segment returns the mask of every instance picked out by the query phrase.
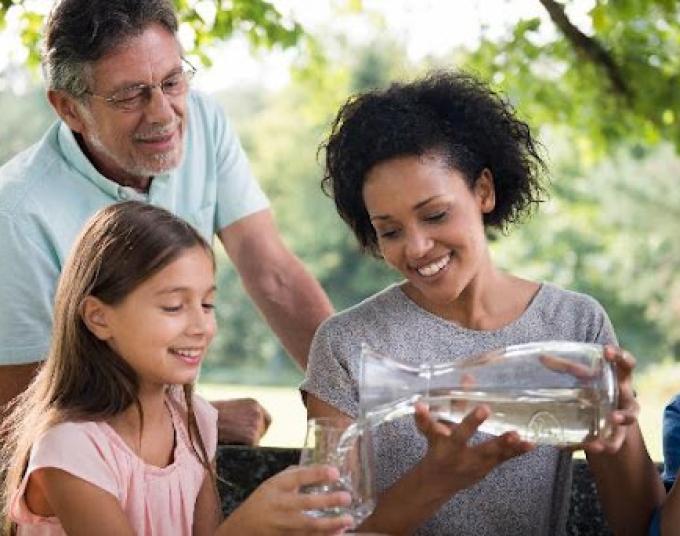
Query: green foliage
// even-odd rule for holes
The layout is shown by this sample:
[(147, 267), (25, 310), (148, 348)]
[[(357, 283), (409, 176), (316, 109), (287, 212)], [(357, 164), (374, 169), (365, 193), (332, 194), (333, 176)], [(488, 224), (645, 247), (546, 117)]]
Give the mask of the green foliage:
[[(174, 0), (180, 23), (189, 29), (193, 42), (187, 46), (187, 52), (200, 58), (204, 63), (209, 64), (210, 60), (206, 52), (206, 46), (218, 40), (225, 40), (236, 34), (245, 35), (251, 44), (256, 47), (271, 48), (275, 46), (286, 48), (297, 45), (305, 33), (300, 24), (283, 16), (272, 3), (262, 0)], [(40, 13), (36, 12), (28, 0), (0, 0), (0, 29), (5, 28), (7, 12), (11, 9), (19, 11), (21, 22), (20, 31), (22, 42), (29, 52), (29, 65), (39, 65), (39, 46), (44, 16)]]
[[(550, 23), (543, 23), (537, 18), (521, 21), (501, 40), (484, 39), (479, 48), (470, 55), (466, 65), (508, 92), (533, 124), (569, 125), (587, 157), (601, 156), (621, 142), (652, 144), (668, 139), (680, 151), (680, 118), (676, 115), (680, 105), (680, 93), (677, 89), (680, 75), (680, 4), (671, 0), (651, 0), (619, 1), (597, 0), (589, 13), (593, 32), (581, 31), (589, 41), (586, 45), (576, 45)], [(598, 43), (620, 74), (625, 90), (617, 89), (604, 64), (588, 55)]]

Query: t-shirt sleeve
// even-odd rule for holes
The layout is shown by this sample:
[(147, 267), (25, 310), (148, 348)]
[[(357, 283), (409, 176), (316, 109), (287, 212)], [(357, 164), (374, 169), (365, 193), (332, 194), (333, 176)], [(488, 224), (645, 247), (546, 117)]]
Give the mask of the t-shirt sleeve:
[(196, 417), (197, 424), (209, 458), (213, 460), (216, 454), (217, 444), (217, 426), (218, 412), (210, 403), (198, 395), (194, 394), (193, 399), (194, 412)]
[(351, 351), (351, 345), (342, 343), (343, 338), (334, 336), (338, 333), (333, 326), (333, 317), (320, 326), (313, 339), (310, 351), (305, 377), (300, 387), (301, 392), (311, 394), (354, 419), (358, 416), (358, 406), (357, 379), (353, 377), (351, 365), (352, 360)]
[(603, 306), (598, 301), (591, 297), (590, 300), (594, 311), (593, 315), (595, 319), (596, 331), (596, 336), (593, 342), (604, 345), (609, 344), (614, 345), (618, 345), (618, 340), (613, 326)]
[(662, 476), (666, 488), (669, 489), (674, 483), (680, 467), (680, 395), (678, 395), (666, 406), (663, 416), (663, 438), (664, 468)]
[(0, 254), (3, 260), (0, 264), (0, 365), (22, 364), (40, 361), (44, 359), (49, 347), (52, 323), (52, 303), (60, 269), (44, 241), (38, 228), (38, 224), (28, 217), (4, 213), (0, 213)]
[(217, 148), (217, 199), (216, 222), (218, 231), (238, 220), (269, 207), (269, 202), (253, 174), (247, 158), (235, 131), (219, 106), (215, 105), (216, 122), (215, 133)]
[(24, 500), (25, 489), (30, 476), (34, 471), (44, 468), (56, 468), (64, 471), (102, 489), (120, 500), (120, 486), (115, 465), (116, 457), (112, 455), (108, 443), (95, 423), (64, 423), (55, 426), (42, 435), (32, 448), (26, 473), (19, 488), (12, 498), (11, 517), (17, 523), (33, 523), (45, 519), (30, 512)]

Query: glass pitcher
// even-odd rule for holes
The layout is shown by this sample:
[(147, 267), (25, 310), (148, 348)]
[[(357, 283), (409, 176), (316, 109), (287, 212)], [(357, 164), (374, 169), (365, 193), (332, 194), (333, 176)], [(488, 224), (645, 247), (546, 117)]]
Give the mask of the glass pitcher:
[(417, 401), (426, 402), (435, 418), (459, 423), (475, 404), (485, 403), (491, 410), (491, 416), (480, 426), (479, 430), (495, 435), (508, 431), (517, 431), (522, 439), (536, 443), (562, 446), (577, 445), (589, 440), (609, 435), (612, 427), (607, 417), (617, 406), (618, 388), (614, 366), (604, 359), (602, 345), (559, 341), (545, 341), (507, 347), (447, 363), (424, 363), (416, 365), (399, 361), (373, 351), (366, 345), (362, 345), (359, 391), (359, 419), (356, 427), (371, 429), (382, 423), (413, 413)]

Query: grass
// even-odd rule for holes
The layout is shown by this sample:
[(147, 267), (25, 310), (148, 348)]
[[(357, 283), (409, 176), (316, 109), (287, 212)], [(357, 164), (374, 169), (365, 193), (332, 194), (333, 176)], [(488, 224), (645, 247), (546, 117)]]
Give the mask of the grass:
[[(259, 401), (272, 415), (272, 424), (260, 444), (265, 446), (300, 447), (304, 439), (306, 415), (298, 390), (294, 387), (272, 387), (200, 383), (197, 391), (210, 400), (229, 398), (251, 397)], [(661, 427), (663, 408), (674, 395), (680, 392), (680, 364), (657, 364), (649, 367), (636, 377), (635, 385), (641, 409), (639, 419), (643, 434), (651, 456), (656, 461), (663, 461)]]

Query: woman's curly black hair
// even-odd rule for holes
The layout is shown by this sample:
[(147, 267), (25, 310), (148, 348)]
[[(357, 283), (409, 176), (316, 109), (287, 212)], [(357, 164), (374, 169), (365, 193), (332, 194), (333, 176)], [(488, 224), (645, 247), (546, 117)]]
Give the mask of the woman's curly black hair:
[(531, 213), (543, 194), (542, 178), (547, 168), (539, 153), (540, 144), (532, 135), (527, 124), (515, 117), (515, 112), (510, 103), (469, 73), (439, 71), (411, 83), (392, 83), (387, 89), (367, 92), (350, 97), (340, 109), (333, 123), (329, 137), (319, 148), (325, 151), (325, 170), (322, 186), (323, 191), (334, 199), (338, 213), (352, 229), (363, 250), (378, 254), (377, 237), (366, 210), (362, 192), (367, 173), (377, 164), (400, 156), (421, 156), (432, 153), (442, 157), (447, 165), (463, 174), (471, 189), (485, 167), (490, 170), (494, 179), (496, 204), (493, 211), (484, 215), (484, 225), (505, 231), (509, 224), (519, 221), (523, 215)]

